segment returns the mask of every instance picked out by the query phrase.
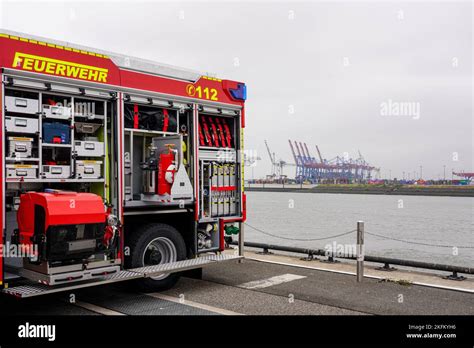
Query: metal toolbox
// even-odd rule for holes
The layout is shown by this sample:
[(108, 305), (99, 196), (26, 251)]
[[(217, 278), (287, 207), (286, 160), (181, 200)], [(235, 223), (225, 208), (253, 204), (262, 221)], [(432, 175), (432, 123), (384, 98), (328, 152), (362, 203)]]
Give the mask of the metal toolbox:
[(5, 96), (5, 107), (7, 112), (11, 112), (31, 114), (37, 114), (39, 110), (39, 102), (37, 99), (33, 99), (23, 98), (11, 96)]
[(95, 123), (79, 122), (75, 122), (75, 128), (78, 133), (87, 134), (94, 134), (102, 125), (103, 124)]
[(44, 104), (42, 107), (43, 115), (47, 118), (62, 119), (66, 119), (66, 120), (71, 118), (72, 112), (71, 108), (69, 107), (50, 105)]
[(86, 178), (95, 179), (101, 178), (102, 175), (101, 170), (102, 165), (102, 161), (86, 160), (77, 160), (76, 163), (76, 177), (80, 179), (82, 178)]
[(71, 168), (70, 166), (60, 165), (43, 165), (42, 168), (42, 176), (45, 178), (62, 178), (66, 179), (71, 177)]
[(77, 156), (88, 157), (100, 157), (104, 156), (104, 143), (102, 142), (94, 141), (90, 141), (84, 140), (86, 141), (77, 141), (73, 142), (75, 143), (74, 149)]
[(38, 165), (34, 165), (14, 164), (8, 164), (6, 165), (7, 173), (7, 178), (18, 178), (33, 179), (37, 178), (37, 175)]
[(20, 133), (33, 134), (39, 132), (39, 119), (8, 116), (5, 116), (5, 126), (7, 132), (15, 132)]
[(7, 157), (23, 158), (27, 158), (32, 157), (32, 150), (33, 138), (17, 137), (8, 137), (9, 147), (9, 156)]

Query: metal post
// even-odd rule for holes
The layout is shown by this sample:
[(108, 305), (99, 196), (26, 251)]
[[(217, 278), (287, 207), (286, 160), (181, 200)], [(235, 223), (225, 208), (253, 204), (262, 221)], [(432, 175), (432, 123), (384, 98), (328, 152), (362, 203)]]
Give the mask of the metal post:
[[(240, 222), (239, 239), (239, 246), (238, 244), (239, 252), (239, 256), (244, 256), (244, 223), (242, 222)], [(241, 260), (238, 261), (241, 262)]]
[(364, 273), (364, 222), (362, 221), (358, 221), (357, 224), (357, 282), (362, 282)]

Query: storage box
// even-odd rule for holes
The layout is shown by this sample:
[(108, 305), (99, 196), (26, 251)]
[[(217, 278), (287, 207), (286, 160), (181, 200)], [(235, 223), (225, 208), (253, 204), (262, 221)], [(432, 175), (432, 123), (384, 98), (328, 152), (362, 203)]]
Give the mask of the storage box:
[[(132, 173), (131, 166), (131, 162), (128, 158), (128, 161), (125, 155), (124, 168), (124, 174), (127, 175), (131, 175)], [(126, 155), (128, 154), (130, 153), (126, 153)]]
[(71, 118), (72, 112), (71, 108), (69, 107), (50, 105), (42, 105), (43, 115), (47, 118), (61, 119), (65, 119), (66, 120)]
[(37, 99), (33, 99), (23, 98), (11, 96), (5, 96), (5, 107), (7, 112), (13, 112), (31, 114), (37, 114), (39, 111), (39, 102)]
[(86, 160), (77, 160), (76, 163), (76, 178), (81, 179), (87, 179), (85, 178), (96, 179), (101, 178), (102, 175), (101, 170), (102, 165), (102, 161)]
[(130, 186), (126, 186), (125, 189), (125, 200), (127, 201), (131, 201), (132, 199), (131, 188)]
[(32, 157), (32, 150), (33, 138), (17, 137), (8, 137), (9, 145), (9, 153), (8, 157), (23, 158), (27, 158)]
[(74, 149), (77, 156), (88, 157), (100, 157), (104, 156), (104, 144), (103, 142), (93, 141), (75, 141), (75, 145)]
[(33, 179), (37, 178), (37, 173), (38, 165), (28, 165), (12, 164), (8, 164), (6, 165), (7, 173), (7, 178), (18, 178)]
[(42, 176), (45, 178), (62, 178), (66, 179), (71, 177), (71, 168), (70, 166), (58, 165), (43, 165)]
[(47, 143), (70, 144), (70, 135), (71, 129), (69, 125), (58, 122), (43, 122), (43, 142)]
[(94, 134), (102, 125), (103, 124), (95, 123), (79, 122), (75, 122), (75, 128), (78, 133), (87, 134)]
[(5, 126), (7, 132), (13, 132), (29, 134), (34, 134), (39, 132), (39, 119), (29, 118), (16, 117), (10, 116), (5, 116)]

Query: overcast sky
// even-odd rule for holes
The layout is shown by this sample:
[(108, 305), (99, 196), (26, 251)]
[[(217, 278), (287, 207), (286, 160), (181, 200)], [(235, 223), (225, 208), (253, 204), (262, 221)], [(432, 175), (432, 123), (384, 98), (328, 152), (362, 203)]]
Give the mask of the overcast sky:
[[(263, 143), (266, 138), (278, 158), (293, 162), (287, 139), (305, 141), (315, 157), (315, 144), (319, 145), (324, 158), (330, 159), (347, 153), (353, 158), (359, 149), (367, 161), (382, 168), (382, 175), (401, 178), (403, 171), (412, 175), (422, 165), (424, 178), (443, 176), (443, 164), (449, 178), (451, 169), (473, 171), (474, 154), (473, 145), (473, 2), (314, 2), (270, 2), (257, 1), (220, 3), (207, 1), (194, 2), (132, 1), (111, 2), (1, 1), (0, 27), (104, 49), (215, 74), (219, 77), (244, 81), (248, 87), (246, 148), (256, 151), (262, 159), (252, 174), (259, 177), (270, 173), (270, 162)], [(294, 167), (287, 167), (286, 174), (294, 175)], [(247, 170), (248, 179), (253, 171)]]

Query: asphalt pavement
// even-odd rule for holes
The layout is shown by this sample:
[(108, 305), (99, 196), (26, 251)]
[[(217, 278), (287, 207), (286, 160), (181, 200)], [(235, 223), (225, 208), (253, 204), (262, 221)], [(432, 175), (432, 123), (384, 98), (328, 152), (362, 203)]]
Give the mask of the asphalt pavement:
[(83, 289), (75, 291), (23, 299), (18, 299), (4, 295), (0, 296), (1, 315), (25, 314), (62, 315), (368, 315), (474, 315), (474, 295), (470, 293), (367, 278), (361, 283), (356, 283), (356, 277), (351, 275), (257, 261), (247, 259), (240, 263), (235, 261), (212, 265), (204, 268), (202, 280), (183, 277), (173, 289), (160, 293), (138, 293), (129, 282)]

